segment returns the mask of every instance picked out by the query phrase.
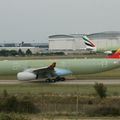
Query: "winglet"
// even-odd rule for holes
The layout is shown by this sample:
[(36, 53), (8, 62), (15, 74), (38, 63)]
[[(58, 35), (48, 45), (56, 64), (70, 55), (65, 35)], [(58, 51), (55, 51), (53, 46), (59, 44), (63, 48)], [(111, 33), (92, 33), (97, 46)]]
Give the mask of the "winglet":
[(120, 59), (120, 49), (118, 49), (113, 55), (107, 56), (105, 57), (107, 58), (116, 59)]
[(56, 62), (54, 62), (47, 68), (52, 69), (54, 69), (56, 66)]

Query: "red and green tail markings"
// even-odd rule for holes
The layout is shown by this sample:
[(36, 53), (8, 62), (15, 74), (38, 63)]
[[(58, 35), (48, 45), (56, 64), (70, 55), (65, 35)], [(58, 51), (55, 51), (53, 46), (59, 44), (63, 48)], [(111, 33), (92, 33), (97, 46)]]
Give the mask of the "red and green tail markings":
[(81, 37), (83, 38), (85, 44), (90, 47), (95, 47), (95, 46), (86, 35)]
[(111, 58), (116, 59), (114, 58), (119, 59), (120, 59), (120, 49), (118, 49), (113, 55), (105, 57), (107, 58)]

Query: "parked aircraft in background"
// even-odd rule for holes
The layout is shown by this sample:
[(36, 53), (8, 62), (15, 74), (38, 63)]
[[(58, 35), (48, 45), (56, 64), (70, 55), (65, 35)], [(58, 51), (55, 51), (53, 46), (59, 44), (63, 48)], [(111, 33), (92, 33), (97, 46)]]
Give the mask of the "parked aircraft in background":
[[(92, 48), (89, 50), (97, 52), (97, 49), (95, 44), (91, 41), (90, 40), (86, 35), (82, 37), (86, 46), (86, 51), (89, 46)], [(109, 56), (104, 57), (107, 58), (118, 58), (116, 59), (120, 58), (120, 49), (116, 50), (114, 53), (111, 51), (105, 51), (103, 52)]]
[(64, 81), (65, 80), (64, 76), (72, 74), (74, 75), (77, 74), (92, 74), (107, 71), (118, 68), (120, 67), (120, 60), (118, 59), (112, 59), (103, 58), (99, 59), (60, 59), (52, 60), (54, 59), (48, 60), (13, 60), (9, 61), (9, 60), (0, 61), (0, 75), (16, 75), (18, 80), (25, 80), (29, 81), (30, 80), (34, 80), (38, 79), (39, 80), (43, 80), (43, 79), (48, 82)]
[[(86, 49), (87, 47), (91, 46), (91, 50), (96, 50), (96, 45), (92, 41), (90, 41), (90, 39), (86, 35), (82, 37), (86, 46)], [(116, 50), (114, 54), (112, 51), (105, 51), (104, 53), (107, 54), (108, 56), (106, 56), (105, 58), (117, 58), (117, 59), (120, 58), (120, 49)], [(92, 49), (93, 48), (93, 49)], [(95, 49), (94, 48), (95, 48)]]
[(120, 49), (119, 49), (113, 54), (105, 57), (108, 58), (116, 58), (116, 59), (120, 58)]
[(111, 54), (113, 54), (112, 51), (105, 51), (104, 53), (108, 55)]
[[(84, 49), (91, 51), (97, 52), (97, 47), (96, 46), (90, 39), (87, 35), (83, 35), (82, 37), (86, 46), (86, 48)], [(104, 53), (108, 55), (111, 54), (113, 54), (113, 51), (112, 50), (109, 50), (105, 51), (101, 51)]]
[(85, 35), (83, 36), (82, 37), (86, 46), (86, 50), (96, 52), (96, 47), (94, 43)]

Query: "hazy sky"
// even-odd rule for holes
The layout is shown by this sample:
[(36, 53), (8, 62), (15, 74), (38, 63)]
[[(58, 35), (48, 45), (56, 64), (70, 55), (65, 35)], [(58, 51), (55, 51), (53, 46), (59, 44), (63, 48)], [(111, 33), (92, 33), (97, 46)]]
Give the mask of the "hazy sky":
[(120, 31), (120, 0), (0, 0), (0, 42), (19, 42), (21, 41), (30, 42), (34, 41), (39, 42), (47, 42), (48, 40), (47, 36), (48, 37), (49, 35), (58, 34), (66, 34), (87, 33), (91, 33), (105, 31)]

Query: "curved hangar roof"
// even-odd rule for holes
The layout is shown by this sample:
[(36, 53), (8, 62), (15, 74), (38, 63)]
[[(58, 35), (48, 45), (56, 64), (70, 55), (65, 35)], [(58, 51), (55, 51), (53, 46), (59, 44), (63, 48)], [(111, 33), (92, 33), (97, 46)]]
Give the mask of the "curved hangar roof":
[(90, 37), (92, 39), (110, 39), (108, 40), (113, 39), (119, 39), (120, 37), (120, 32), (112, 31), (108, 31), (110, 32), (103, 32), (90, 34), (87, 36)]
[(49, 38), (74, 38), (74, 36), (70, 35), (51, 35), (53, 36), (49, 36)]
[[(88, 37), (92, 39), (110, 39), (108, 40), (113, 39), (120, 39), (120, 32), (118, 31), (119, 32), (115, 31), (110, 31), (106, 32), (102, 32), (98, 33), (88, 34)], [(76, 34), (66, 35), (62, 34), (60, 35), (53, 35), (48, 37), (51, 38), (82, 38), (80, 37), (84, 34)]]
[(59, 35), (53, 35), (48, 37), (51, 38), (80, 38), (84, 35), (82, 34), (73, 34), (67, 35), (61, 34)]

